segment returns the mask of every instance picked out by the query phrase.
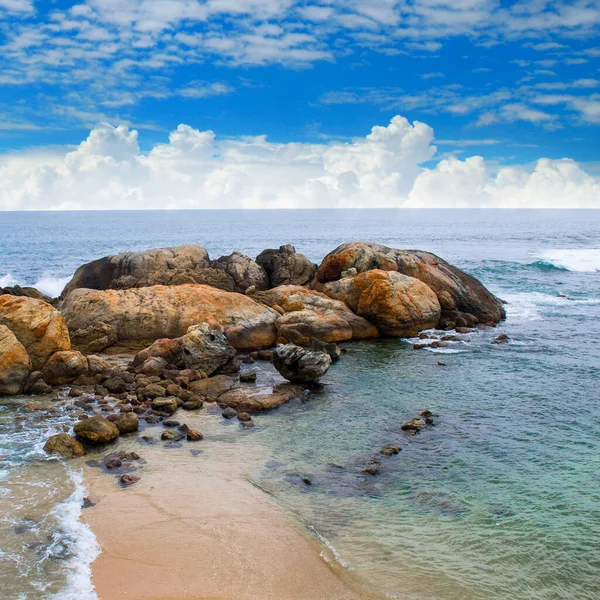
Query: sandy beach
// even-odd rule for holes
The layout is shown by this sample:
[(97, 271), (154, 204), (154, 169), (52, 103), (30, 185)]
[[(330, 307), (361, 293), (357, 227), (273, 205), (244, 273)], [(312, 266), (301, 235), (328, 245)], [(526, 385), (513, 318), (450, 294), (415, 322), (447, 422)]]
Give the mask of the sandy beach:
[(126, 489), (120, 488), (112, 477), (97, 469), (85, 466), (85, 482), (89, 495), (96, 505), (84, 511), (84, 519), (92, 528), (102, 549), (100, 556), (93, 564), (93, 581), (100, 599), (205, 600), (357, 600), (371, 597), (355, 590), (337, 565), (326, 562), (319, 547), (281, 513), (268, 497), (238, 473), (219, 473), (216, 468), (203, 469), (202, 475), (186, 469), (186, 462), (180, 463), (170, 458), (169, 451), (152, 451), (161, 468), (144, 469), (141, 481)]

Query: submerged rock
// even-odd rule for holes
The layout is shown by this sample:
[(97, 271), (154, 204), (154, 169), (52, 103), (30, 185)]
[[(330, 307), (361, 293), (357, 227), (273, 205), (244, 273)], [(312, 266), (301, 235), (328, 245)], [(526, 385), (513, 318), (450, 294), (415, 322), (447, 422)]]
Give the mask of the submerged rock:
[(116, 425), (99, 415), (86, 419), (77, 422), (74, 427), (74, 431), (77, 437), (85, 442), (92, 444), (105, 444), (111, 442), (117, 438), (119, 434), (119, 430)]
[(400, 426), (401, 430), (411, 433), (415, 434), (422, 430), (425, 426), (425, 422), (419, 418), (415, 418), (410, 421), (405, 423)]
[(86, 454), (85, 449), (77, 439), (65, 433), (61, 433), (52, 436), (47, 440), (43, 448), (46, 453), (51, 454), (58, 454), (64, 458), (73, 458), (82, 456)]
[(307, 350), (293, 344), (277, 345), (273, 353), (273, 363), (275, 367), (282, 376), (292, 382), (297, 383), (313, 383), (318, 381), (328, 370), (332, 363), (331, 357), (326, 352)]

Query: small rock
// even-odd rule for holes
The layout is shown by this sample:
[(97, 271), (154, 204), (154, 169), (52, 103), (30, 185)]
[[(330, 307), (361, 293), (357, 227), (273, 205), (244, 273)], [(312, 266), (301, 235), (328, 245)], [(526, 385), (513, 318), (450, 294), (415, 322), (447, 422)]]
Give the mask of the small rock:
[(181, 423), (179, 421), (171, 419), (170, 419), (163, 421), (163, 425), (167, 427), (179, 427)]
[(244, 412), (237, 415), (238, 420), (243, 422), (247, 422), (252, 420), (252, 418), (249, 414)]
[(473, 331), (471, 329), (467, 327), (463, 327), (457, 326), (455, 329), (456, 332), (460, 334), (465, 334), (470, 333)]
[(85, 509), (90, 508), (96, 505), (97, 504), (88, 497), (87, 496), (83, 498), (82, 504), (82, 508)]
[(240, 382), (252, 383), (257, 381), (257, 376), (256, 372), (241, 372), (240, 375)]
[(507, 343), (509, 339), (508, 335), (504, 334), (500, 334), (490, 343), (494, 344), (498, 344)]
[(419, 418), (416, 418), (412, 420), (401, 425), (401, 430), (409, 432), (414, 434), (420, 431), (425, 427), (425, 423)]
[(441, 361), (441, 360), (437, 362), (438, 366), (447, 366), (447, 363), (443, 361)]
[(424, 343), (416, 343), (414, 344), (413, 345), (413, 349), (416, 350), (424, 349), (424, 348), (428, 347), (428, 344)]
[(120, 483), (124, 486), (128, 486), (136, 483), (142, 479), (138, 476), (136, 476), (128, 474), (122, 474), (119, 479)]
[(369, 461), (365, 467), (362, 471), (363, 473), (371, 475), (375, 475), (380, 473), (381, 467), (380, 463), (378, 460), (374, 459), (370, 461)]
[(104, 462), (104, 466), (108, 469), (112, 469), (121, 467), (122, 465), (122, 460), (118, 457), (106, 457)]
[(173, 430), (166, 430), (168, 431), (164, 431), (161, 435), (161, 440), (174, 441), (178, 441), (185, 438), (185, 434), (179, 431)]
[(203, 439), (203, 434), (197, 430), (189, 429), (187, 432), (187, 440), (190, 441), (199, 441)]
[(237, 416), (238, 413), (232, 408), (228, 407), (227, 407), (222, 410), (222, 416), (227, 419), (231, 419)]
[(312, 485), (312, 482), (310, 478), (308, 477), (303, 477), (302, 480), (303, 483), (308, 486)]
[(398, 454), (401, 450), (401, 448), (395, 445), (388, 444), (388, 445), (383, 446), (379, 451), (379, 453), (385, 456), (390, 456)]

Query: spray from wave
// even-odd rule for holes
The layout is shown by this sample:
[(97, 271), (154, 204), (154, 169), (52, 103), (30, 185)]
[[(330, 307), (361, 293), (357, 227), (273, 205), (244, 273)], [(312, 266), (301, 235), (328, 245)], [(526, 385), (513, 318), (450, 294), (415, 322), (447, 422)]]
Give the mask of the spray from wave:
[(547, 269), (556, 269), (574, 272), (590, 273), (595, 272), (600, 272), (600, 249), (558, 249), (556, 250), (548, 250), (540, 253), (536, 262), (531, 265)]
[(9, 273), (3, 276), (0, 276), (0, 288), (7, 287), (12, 287), (18, 285), (22, 287), (33, 287), (50, 297), (53, 298), (59, 297), (64, 288), (71, 278), (70, 276), (64, 277), (57, 277), (50, 274), (45, 274), (33, 283), (26, 282), (18, 279)]

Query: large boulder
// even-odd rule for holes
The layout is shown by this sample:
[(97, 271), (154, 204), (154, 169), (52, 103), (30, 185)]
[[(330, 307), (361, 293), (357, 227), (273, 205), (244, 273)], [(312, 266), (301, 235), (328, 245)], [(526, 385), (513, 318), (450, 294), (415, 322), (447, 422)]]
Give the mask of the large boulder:
[(310, 345), (312, 338), (325, 342), (338, 342), (352, 340), (373, 338), (379, 335), (376, 327), (363, 318), (353, 313), (344, 302), (330, 298), (324, 294), (300, 286), (284, 285), (265, 291), (253, 293), (253, 298), (283, 313), (276, 323), (278, 334), (278, 342), (283, 343), (290, 342), (299, 345)]
[(21, 393), (25, 387), (28, 377), (32, 370), (32, 365), (28, 354), (25, 348), (8, 327), (0, 324), (0, 395), (16, 395)]
[(44, 381), (51, 385), (66, 385), (71, 383), (80, 376), (89, 374), (89, 364), (87, 358), (81, 353), (77, 351), (61, 351), (53, 354), (43, 367), (42, 374)]
[(283, 285), (298, 285), (302, 286), (311, 281), (315, 274), (317, 267), (304, 255), (296, 252), (294, 246), (290, 245), (284, 245), (277, 249), (267, 249), (260, 253), (255, 262), (265, 270), (268, 277), (270, 287), (275, 287)]
[(280, 374), (285, 378), (294, 383), (315, 383), (327, 372), (332, 363), (331, 357), (327, 353), (320, 351), (307, 350), (293, 344), (279, 345), (275, 349), (273, 353), (273, 364)]
[(43, 448), (46, 453), (51, 454), (57, 454), (64, 458), (73, 458), (82, 456), (86, 454), (85, 449), (77, 439), (65, 433), (61, 433), (52, 436), (47, 440)]
[(156, 286), (127, 290), (105, 290), (75, 289), (62, 300), (60, 307), (71, 330), (85, 329), (101, 322), (110, 325), (116, 329), (119, 342), (140, 341), (152, 341), (162, 338), (175, 338), (183, 336), (191, 325), (205, 323), (223, 331), (233, 347), (238, 350), (257, 349), (272, 346), (276, 339), (276, 323), (278, 313), (244, 295), (227, 292), (204, 285), (189, 284), (173, 286)]
[(190, 327), (182, 339), (182, 352), (186, 367), (204, 372), (209, 376), (219, 370), (233, 372), (239, 369), (239, 360), (236, 368), (233, 364), (236, 359), (237, 352), (231, 345), (226, 337), (222, 332), (211, 327), (206, 322), (198, 325)]
[(221, 257), (211, 263), (212, 268), (226, 273), (232, 280), (231, 291), (243, 293), (247, 289), (252, 286), (259, 290), (263, 290), (269, 288), (269, 282), (266, 271), (258, 264), (248, 257), (239, 252), (234, 252), (230, 255)]
[(210, 268), (209, 253), (200, 245), (191, 244), (172, 248), (151, 249), (139, 252), (125, 252), (117, 255), (107, 256), (83, 265), (78, 268), (70, 282), (66, 285), (61, 296), (66, 297), (73, 289), (84, 288), (101, 290), (108, 289), (125, 289), (162, 284), (167, 285), (196, 282), (195, 275), (198, 270)]
[(403, 337), (411, 337), (423, 330), (436, 327), (440, 321), (441, 311), (437, 296), (428, 286), (417, 279), (393, 272), (376, 269), (364, 272), (354, 277), (347, 277), (325, 284), (324, 289), (328, 295), (344, 302), (357, 314), (363, 317), (375, 326), (383, 335)]
[(85, 442), (96, 445), (109, 443), (116, 439), (119, 435), (119, 430), (116, 425), (99, 415), (79, 421), (74, 425), (74, 432), (79, 439)]
[(0, 324), (8, 327), (27, 351), (30, 357), (34, 370), (40, 370), (51, 355), (58, 351), (70, 350), (71, 346), (67, 325), (62, 314), (48, 303), (34, 298), (3, 295), (0, 299)]
[(489, 292), (480, 281), (457, 268), (431, 253), (414, 250), (400, 250), (373, 243), (362, 242), (344, 243), (327, 255), (319, 267), (311, 286), (323, 292), (323, 285), (341, 278), (344, 272), (355, 268), (358, 274), (375, 269), (386, 271), (395, 271), (423, 282), (434, 291), (443, 311), (452, 311), (474, 316), (480, 323), (495, 324), (506, 317), (502, 301)]

